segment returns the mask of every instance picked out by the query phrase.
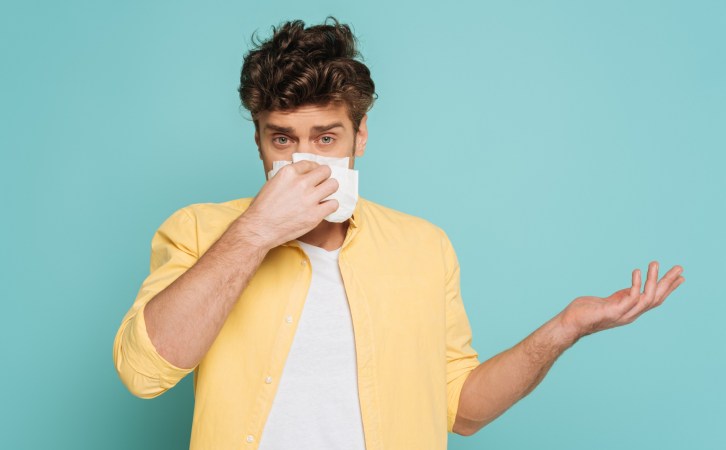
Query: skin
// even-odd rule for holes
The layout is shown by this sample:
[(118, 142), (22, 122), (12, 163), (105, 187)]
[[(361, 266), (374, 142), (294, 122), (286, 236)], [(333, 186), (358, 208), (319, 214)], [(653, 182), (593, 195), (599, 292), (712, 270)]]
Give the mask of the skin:
[[(294, 238), (330, 250), (341, 247), (349, 223), (330, 223), (322, 219), (337, 209), (337, 200), (322, 200), (338, 189), (337, 180), (330, 178), (330, 167), (309, 161), (301, 161), (283, 167), (275, 176), (264, 184), (247, 210), (236, 219), (223, 234), (195, 264), (149, 302), (144, 311), (148, 334), (157, 351), (167, 360), (178, 367), (191, 369), (199, 363), (217, 336), (230, 311), (269, 250)], [(658, 282), (658, 262), (649, 263), (645, 289), (641, 293), (641, 276), (639, 268), (632, 272), (631, 286), (620, 290), (605, 298), (586, 296), (576, 298), (562, 311), (515, 346), (483, 362), (469, 374), (463, 386), (453, 431), (462, 435), (472, 435), (499, 416), (538, 385), (557, 358), (583, 336), (630, 323), (647, 311), (660, 305), (684, 280), (681, 266), (673, 266)], [(265, 173), (272, 169), (272, 160), (291, 160), (293, 151), (338, 157), (351, 156), (350, 169), (354, 164), (354, 157), (363, 156), (368, 135), (365, 115), (356, 134), (344, 106), (334, 105), (307, 105), (294, 110), (262, 112), (259, 116), (255, 139)], [(325, 131), (314, 130), (337, 122), (342, 125)]]
[(586, 296), (576, 298), (561, 312), (515, 346), (482, 363), (471, 372), (463, 385), (456, 419), (453, 430), (460, 435), (472, 435), (498, 417), (516, 402), (531, 392), (539, 383), (557, 358), (583, 336), (631, 323), (645, 312), (660, 305), (686, 279), (681, 275), (683, 268), (678, 265), (674, 266), (658, 281), (658, 261), (653, 261), (649, 264), (645, 289), (641, 293), (641, 274), (639, 269), (633, 270), (631, 286), (617, 291), (605, 298)]
[[(228, 228), (197, 262), (146, 304), (143, 312), (149, 338), (160, 355), (177, 367), (190, 369), (197, 366), (211, 346), (235, 303), (258, 268), (268, 251), (294, 238), (330, 250), (341, 247), (349, 222), (332, 223), (322, 220), (339, 207), (336, 200), (321, 201), (338, 189), (338, 182), (331, 177), (330, 167), (310, 161), (300, 161), (284, 167), (271, 179), (264, 184), (248, 208)], [(261, 113), (258, 118), (260, 133), (254, 133), (265, 173), (271, 169), (273, 159), (290, 159), (293, 151), (340, 157), (351, 156), (350, 168), (353, 168), (353, 157), (364, 155), (367, 137), (366, 115), (362, 119), (356, 134), (344, 106), (337, 105), (317, 106), (312, 104), (293, 111)], [(312, 127), (329, 125), (340, 121), (341, 126), (322, 132), (315, 132)], [(293, 128), (285, 133), (270, 131), (268, 124)]]
[[(347, 114), (347, 107), (343, 104), (322, 105), (305, 105), (293, 111), (265, 111), (258, 115), (258, 129), (255, 134), (254, 138), (259, 150), (265, 173), (272, 169), (272, 160), (292, 160), (293, 152), (310, 153), (334, 157), (350, 157), (349, 168), (353, 170), (355, 158), (364, 155), (368, 135), (367, 126), (367, 115), (363, 116), (357, 133), (354, 133), (354, 127)], [(317, 226), (297, 239), (303, 242), (330, 250), (339, 248), (343, 243), (349, 222), (337, 223), (321, 221)], [(258, 210), (255, 206), (252, 213), (259, 220), (256, 225), (264, 229), (268, 216), (254, 214)], [(270, 235), (282, 235), (286, 238), (295, 239), (287, 230), (270, 229)], [(272, 191), (263, 193), (265, 201), (270, 196), (277, 196), (280, 192)], [(316, 131), (313, 127), (326, 127), (334, 124), (341, 125), (322, 131)], [(315, 170), (329, 171), (326, 165)], [(280, 127), (290, 129), (284, 132), (278, 131)], [(284, 219), (272, 222), (285, 224)], [(285, 171), (287, 166), (281, 169), (276, 176)], [(286, 214), (284, 210), (277, 209), (279, 213)], [(299, 165), (299, 161), (291, 166)], [(295, 196), (287, 196), (294, 200)], [(259, 205), (268, 204), (264, 202)]]

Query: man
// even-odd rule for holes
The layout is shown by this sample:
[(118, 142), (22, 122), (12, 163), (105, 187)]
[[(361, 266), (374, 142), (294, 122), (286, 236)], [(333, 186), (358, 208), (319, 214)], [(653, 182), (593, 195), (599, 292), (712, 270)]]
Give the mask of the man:
[[(471, 345), (471, 331), (459, 290), (459, 267), (454, 250), (444, 231), (425, 220), (358, 198), (349, 214), (333, 196), (344, 187), (338, 183), (353, 171), (354, 159), (364, 154), (367, 138), (367, 112), (375, 99), (374, 85), (367, 67), (355, 59), (358, 55), (351, 29), (334, 21), (307, 29), (301, 21), (286, 22), (245, 57), (239, 93), (243, 104), (251, 112), (260, 159), (269, 178), (254, 198), (190, 205), (176, 211), (159, 228), (152, 240), (151, 269), (114, 340), (114, 362), (120, 378), (133, 394), (143, 398), (157, 397), (194, 370), (195, 409), (191, 434), (191, 449), (446, 449), (447, 431), (471, 436), (535, 388), (561, 353), (588, 334), (632, 322), (643, 312), (658, 305), (683, 281), (681, 266), (675, 266), (658, 282), (658, 262), (651, 262), (642, 294), (640, 270), (633, 271), (631, 285), (606, 298), (580, 297), (520, 343), (482, 363)], [(329, 220), (343, 209), (344, 221)], [(346, 167), (333, 167), (331, 161), (348, 163)]]

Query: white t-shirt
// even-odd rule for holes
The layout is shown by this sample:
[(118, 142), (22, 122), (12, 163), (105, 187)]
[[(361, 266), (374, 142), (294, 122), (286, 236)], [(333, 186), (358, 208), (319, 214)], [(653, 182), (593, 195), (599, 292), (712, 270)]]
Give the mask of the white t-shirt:
[(356, 357), (352, 322), (348, 302), (338, 264), (339, 249), (329, 251), (303, 242), (297, 241), (309, 257), (312, 269), (312, 279), (299, 323), (259, 445), (259, 450), (365, 450), (365, 445), (358, 393)]

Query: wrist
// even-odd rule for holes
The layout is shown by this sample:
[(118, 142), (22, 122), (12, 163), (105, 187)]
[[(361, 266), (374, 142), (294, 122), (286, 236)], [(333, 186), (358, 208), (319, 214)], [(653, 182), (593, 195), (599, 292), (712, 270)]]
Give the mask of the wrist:
[(565, 311), (562, 311), (552, 319), (554, 334), (559, 343), (565, 347), (569, 347), (575, 344), (579, 339), (585, 335), (575, 324), (568, 320)]
[(232, 233), (236, 241), (246, 248), (254, 250), (262, 253), (266, 253), (276, 246), (261, 230), (257, 223), (254, 219), (243, 214), (233, 222), (228, 231)]

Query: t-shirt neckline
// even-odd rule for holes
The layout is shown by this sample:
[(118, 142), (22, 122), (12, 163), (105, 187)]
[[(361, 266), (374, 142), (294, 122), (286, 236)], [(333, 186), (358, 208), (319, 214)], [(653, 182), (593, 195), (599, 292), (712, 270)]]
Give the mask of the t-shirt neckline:
[(336, 255), (340, 252), (340, 247), (336, 249), (331, 250), (327, 250), (321, 247), (306, 243), (299, 240), (296, 240), (304, 250), (310, 250), (321, 254), (331, 256)]

